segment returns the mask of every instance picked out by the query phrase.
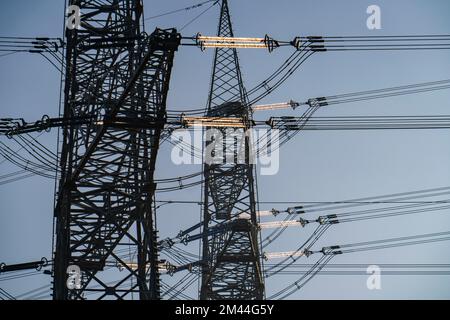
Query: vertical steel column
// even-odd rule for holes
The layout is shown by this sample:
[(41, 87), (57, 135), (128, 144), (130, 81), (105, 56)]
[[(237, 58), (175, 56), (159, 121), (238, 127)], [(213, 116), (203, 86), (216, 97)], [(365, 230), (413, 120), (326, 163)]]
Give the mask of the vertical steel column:
[[(232, 163), (204, 163), (204, 186), (203, 229), (204, 235), (202, 240), (203, 250), (202, 284), (200, 290), (200, 298), (213, 300), (226, 299), (262, 299), (264, 295), (264, 287), (261, 266), (261, 257), (259, 251), (256, 209), (256, 197), (254, 175), (254, 166), (250, 161), (250, 142), (245, 129), (234, 130), (233, 137), (229, 137), (230, 130), (219, 129), (225, 138), (222, 142), (224, 151), (224, 155), (228, 153), (236, 162)], [(234, 117), (241, 117), (250, 118), (251, 114), (248, 105), (240, 71), (239, 62), (236, 49), (228, 48), (216, 48), (215, 52), (211, 84), (208, 102), (207, 116)], [(218, 31), (217, 35), (223, 37), (233, 37), (233, 33), (227, 0), (223, 0), (221, 10)], [(244, 161), (240, 163), (235, 160), (241, 155), (236, 148), (236, 136), (238, 140), (244, 141)], [(208, 230), (222, 223), (230, 224), (222, 233), (209, 235)], [(241, 212), (249, 215), (250, 219), (238, 219)], [(206, 142), (206, 150), (215, 142)]]

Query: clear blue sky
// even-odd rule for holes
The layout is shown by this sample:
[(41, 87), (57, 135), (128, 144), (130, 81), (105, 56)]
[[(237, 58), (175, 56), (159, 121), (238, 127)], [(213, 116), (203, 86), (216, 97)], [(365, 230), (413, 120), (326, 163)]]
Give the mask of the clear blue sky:
[[(347, 131), (303, 132), (282, 148), (280, 170), (276, 176), (258, 176), (259, 200), (267, 201), (331, 201), (450, 186), (450, 131), (423, 131)], [(450, 34), (450, 2), (443, 0), (348, 0), (344, 1), (310, 0), (229, 0), (236, 36), (263, 36), (267, 33), (275, 38), (288, 40), (300, 35), (371, 35)], [(327, 53), (314, 56), (283, 86), (263, 101), (268, 103), (292, 100), (302, 101), (312, 97), (446, 79), (450, 73), (450, 51), (416, 51), (412, 52), (373, 52)], [(38, 177), (0, 186), (0, 262), (17, 263), (51, 256), (51, 237), (53, 194), (53, 181)], [(0, 58), (0, 117), (23, 117), (30, 121), (38, 119), (44, 114), (57, 115), (59, 75), (51, 65), (39, 56), (19, 54)], [(296, 299), (325, 298), (450, 298), (450, 276), (383, 276), (381, 291), (367, 291), (365, 276), (317, 276), (300, 291), (290, 297)], [(436, 214), (410, 216), (334, 226), (316, 246), (339, 244), (450, 230), (450, 211)], [(63, 1), (45, 0), (18, 0), (0, 2), (0, 36), (62, 36)], [(203, 107), (206, 102), (212, 62), (212, 51), (202, 52), (196, 48), (182, 47), (176, 54), (167, 107), (174, 109)], [(425, 115), (448, 114), (449, 90), (358, 103), (320, 109), (317, 116), (345, 115)], [(333, 263), (450, 263), (449, 242), (343, 256), (335, 259)], [(245, 86), (250, 88), (271, 73), (291, 53), (290, 49), (281, 48), (270, 54), (265, 51), (239, 51)], [(199, 221), (199, 206), (193, 205), (166, 205), (158, 211), (158, 224), (162, 237), (171, 236)], [(170, 162), (170, 145), (164, 145), (159, 155), (157, 178), (174, 177), (201, 170), (199, 165), (177, 167)], [(0, 282), (0, 287), (16, 295), (50, 283), (51, 277), (44, 275)], [(216, 33), (219, 7), (214, 7), (198, 20), (183, 30), (183, 35)], [(313, 229), (294, 229), (288, 230), (268, 251), (293, 251)], [(146, 29), (149, 33), (156, 27), (181, 27), (198, 13), (198, 10), (146, 21)], [(192, 0), (159, 1), (144, 0), (146, 17), (198, 3)], [(366, 7), (372, 4), (380, 5), (382, 14), (382, 30), (370, 31), (366, 28)], [(197, 189), (158, 195), (158, 200), (200, 200), (201, 190)], [(283, 275), (267, 279), (267, 295), (295, 281), (299, 277)], [(54, 132), (40, 136), (41, 142), (54, 148), (56, 136)], [(18, 169), (0, 159), (0, 176)], [(193, 296), (196, 289), (194, 285), (187, 293)], [(272, 209), (269, 205), (260, 205), (261, 210)], [(0, 137), (1, 141), (17, 147), (5, 138)]]

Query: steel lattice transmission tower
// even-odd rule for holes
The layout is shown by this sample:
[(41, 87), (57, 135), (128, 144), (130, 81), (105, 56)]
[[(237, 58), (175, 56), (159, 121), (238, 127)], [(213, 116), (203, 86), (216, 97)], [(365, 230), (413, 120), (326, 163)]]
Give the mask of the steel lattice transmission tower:
[[(261, 265), (261, 258), (258, 238), (260, 233), (257, 228), (256, 201), (255, 168), (249, 160), (251, 156), (250, 140), (246, 133), (248, 128), (238, 129), (231, 136), (229, 128), (219, 130), (224, 138), (220, 141), (215, 133), (210, 135), (211, 141), (208, 142), (208, 133), (205, 148), (207, 152), (212, 143), (223, 146), (224, 155), (231, 156), (234, 162), (222, 163), (222, 156), (218, 163), (206, 160), (204, 167), (204, 176), (203, 239), (203, 256), (202, 281), (200, 291), (200, 298), (213, 300), (226, 299), (264, 299), (264, 288)], [(236, 49), (230, 48), (215, 48), (212, 78), (207, 109), (207, 116), (224, 117), (251, 117), (243, 84)], [(219, 25), (217, 36), (222, 37), (234, 37), (227, 0), (222, 0)], [(244, 161), (238, 162), (237, 158), (243, 155)], [(213, 230), (218, 228), (222, 230), (219, 234)], [(246, 215), (250, 219), (241, 219), (242, 215)], [(237, 144), (243, 147), (239, 152)]]
[[(150, 35), (143, 33), (142, 5), (140, 0), (70, 0), (69, 5), (79, 6), (81, 13), (81, 23), (80, 28), (66, 31), (67, 42), (64, 99), (64, 118), (85, 117), (93, 119), (87, 124), (65, 127), (63, 132), (60, 165), (61, 173), (55, 210), (56, 227), (55, 231), (56, 239), (54, 262), (54, 299), (83, 299), (87, 298), (108, 299), (159, 299), (158, 258), (156, 240), (156, 225), (153, 201), (155, 186), (153, 179), (160, 134), (166, 119), (166, 99), (174, 52), (180, 43), (180, 36), (174, 29), (166, 30), (157, 29)], [(66, 285), (67, 267), (76, 264), (81, 270), (81, 289), (69, 290)]]

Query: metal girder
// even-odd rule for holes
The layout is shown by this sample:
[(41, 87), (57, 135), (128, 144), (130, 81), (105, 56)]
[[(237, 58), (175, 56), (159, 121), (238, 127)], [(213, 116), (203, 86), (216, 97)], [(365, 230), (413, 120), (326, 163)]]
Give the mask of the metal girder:
[[(250, 162), (250, 139), (246, 134), (249, 127), (236, 129), (232, 137), (227, 136), (227, 128), (215, 128), (225, 137), (220, 143), (224, 150), (224, 154), (230, 154), (235, 163), (204, 163), (204, 190), (202, 256), (202, 282), (200, 290), (200, 298), (213, 300), (230, 299), (264, 299), (264, 287), (262, 275), (260, 251), (258, 237), (256, 206), (256, 196), (254, 176), (254, 166)], [(220, 48), (215, 49), (214, 63), (208, 103), (208, 110), (206, 115), (210, 117), (223, 117), (251, 119), (251, 112), (248, 106), (239, 66), (236, 48)], [(233, 33), (227, 0), (222, 1), (218, 33), (218, 37), (233, 37)], [(208, 231), (228, 219), (230, 225), (220, 233)], [(233, 148), (236, 144), (236, 139), (243, 141), (244, 162), (235, 161), (242, 155), (237, 148)], [(238, 219), (242, 213), (248, 214), (251, 219)], [(206, 142), (206, 151), (213, 142)]]
[[(66, 72), (64, 98), (64, 118), (95, 116), (99, 121), (74, 126), (64, 127), (60, 162), (61, 174), (55, 211), (56, 227), (56, 240), (54, 262), (54, 299), (159, 299), (159, 280), (156, 221), (153, 206), (155, 186), (153, 178), (161, 131), (166, 119), (166, 100), (174, 53), (177, 49), (181, 38), (175, 29), (163, 30), (157, 29), (150, 35), (141, 32), (142, 18), (142, 5), (140, 0), (71, 0), (68, 5), (78, 5), (81, 13), (81, 28), (67, 31)], [(81, 270), (81, 289), (69, 290), (66, 285), (68, 265), (77, 265)], [(129, 267), (130, 263), (136, 264), (134, 268)], [(151, 124), (142, 127), (142, 122)]]

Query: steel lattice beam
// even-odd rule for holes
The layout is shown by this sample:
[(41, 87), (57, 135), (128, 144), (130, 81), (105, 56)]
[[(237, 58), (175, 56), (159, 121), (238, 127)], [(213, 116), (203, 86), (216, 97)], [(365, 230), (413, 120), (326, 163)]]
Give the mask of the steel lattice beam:
[[(250, 143), (248, 138), (245, 134), (247, 127), (235, 130), (234, 136), (238, 136), (244, 143), (244, 163), (204, 163), (204, 179), (203, 236), (203, 249), (202, 282), (200, 290), (200, 298), (213, 300), (230, 299), (264, 299), (264, 286), (262, 278), (261, 260), (258, 236), (256, 209), (256, 196), (254, 176), (254, 165), (250, 164), (249, 157)], [(247, 119), (251, 117), (242, 80), (236, 48), (216, 48), (215, 53), (209, 98), (207, 116), (224, 117), (237, 117)], [(234, 37), (227, 0), (222, 1), (218, 32), (217, 37)], [(226, 137), (226, 129), (219, 129), (226, 138), (222, 142), (224, 146), (225, 152), (234, 153), (232, 157), (237, 159), (239, 150), (230, 151), (235, 141), (235, 137)], [(209, 233), (209, 229), (225, 221), (229, 222), (231, 226), (220, 233)], [(250, 219), (241, 219), (237, 218), (243, 213), (249, 214)], [(212, 142), (207, 142), (205, 150)]]
[[(158, 257), (156, 247), (156, 223), (153, 202), (155, 187), (153, 177), (161, 130), (165, 120), (166, 99), (174, 54), (180, 42), (180, 36), (174, 29), (166, 30), (157, 29), (149, 36), (142, 32), (142, 5), (140, 0), (71, 0), (68, 5), (77, 5), (81, 12), (81, 28), (67, 31), (66, 72), (64, 98), (64, 118), (96, 116), (100, 121), (64, 128), (61, 155), (61, 175), (55, 211), (56, 223), (56, 241), (54, 263), (54, 299), (127, 299), (135, 297), (142, 299), (159, 299)], [(78, 265), (82, 272), (81, 290), (68, 290), (66, 284), (68, 265)], [(124, 256), (124, 251), (135, 252), (135, 256)], [(107, 266), (121, 267), (120, 272)], [(129, 263), (135, 263), (136, 268), (130, 268)], [(148, 126), (142, 126), (142, 122), (147, 122)]]

